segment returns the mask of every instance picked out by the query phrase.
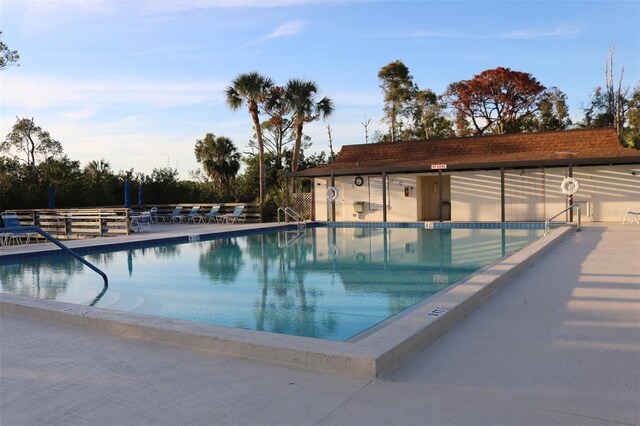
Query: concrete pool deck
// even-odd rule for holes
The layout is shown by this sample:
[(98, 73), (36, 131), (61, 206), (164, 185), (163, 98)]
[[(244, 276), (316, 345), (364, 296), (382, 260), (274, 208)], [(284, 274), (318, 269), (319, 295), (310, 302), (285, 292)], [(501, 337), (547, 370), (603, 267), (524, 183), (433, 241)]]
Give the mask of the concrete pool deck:
[(341, 375), (300, 370), (220, 356), (161, 343), (117, 337), (112, 335), (2, 312), (0, 327), (0, 424), (14, 424), (454, 424), (640, 424), (640, 270), (640, 226), (589, 225), (580, 233), (572, 232), (506, 286), (397, 371), (374, 379), (351, 378)]
[[(159, 316), (142, 315), (134, 312), (104, 308), (5, 294), (0, 297), (0, 308), (7, 313), (20, 314), (69, 325), (86, 327), (95, 331), (105, 331), (124, 337), (151, 340), (255, 360), (322, 371), (333, 371), (359, 377), (377, 376), (393, 370), (430, 343), (483, 302), (488, 297), (508, 282), (515, 275), (533, 264), (538, 257), (574, 230), (570, 227), (561, 227), (512, 254), (482, 268), (426, 299), (375, 326), (353, 339), (345, 341), (337, 341), (258, 331), (178, 320)], [(201, 229), (187, 225), (155, 226), (158, 235), (144, 234), (136, 236), (138, 240), (150, 239), (149, 244), (159, 244), (170, 236), (177, 233), (182, 244), (196, 243), (228, 230), (228, 226), (207, 226)], [(100, 238), (82, 242), (95, 247), (103, 247), (109, 244), (120, 244), (111, 249), (125, 250), (131, 242), (127, 237)], [(273, 223), (261, 226), (251, 225), (252, 228), (274, 227)], [(245, 234), (247, 227), (238, 227)], [(42, 249), (32, 245), (28, 249)], [(121, 240), (127, 241), (123, 247)]]

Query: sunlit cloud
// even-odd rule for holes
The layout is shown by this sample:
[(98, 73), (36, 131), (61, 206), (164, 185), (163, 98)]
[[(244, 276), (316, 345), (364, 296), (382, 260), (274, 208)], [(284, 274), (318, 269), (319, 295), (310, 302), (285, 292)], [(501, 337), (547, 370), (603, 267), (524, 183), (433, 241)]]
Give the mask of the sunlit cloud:
[(92, 1), (80, 0), (33, 0), (13, 1), (9, 0), (2, 6), (8, 9), (20, 10), (22, 16), (24, 32), (31, 34), (66, 25), (72, 23), (110, 15), (114, 13), (118, 4), (110, 0), (96, 0)]
[(404, 31), (392, 33), (388, 33), (387, 37), (392, 38), (406, 38), (410, 39), (415, 38), (468, 38), (468, 36), (463, 33), (455, 31), (447, 30), (441, 31)]
[(73, 121), (81, 120), (93, 117), (97, 114), (97, 110), (95, 108), (86, 106), (80, 109), (72, 110), (59, 113), (58, 116), (63, 119)]
[(49, 108), (75, 108), (89, 105), (93, 107), (108, 105), (143, 105), (157, 107), (189, 105), (215, 101), (222, 102), (223, 90), (227, 82), (195, 81), (184, 82), (179, 81), (105, 80), (83, 80), (60, 79), (20, 74), (3, 76), (2, 94), (3, 105), (34, 110)]
[(110, 0), (94, 0), (90, 1), (84, 0), (23, 0), (19, 2), (15, 1), (10, 1), (7, 3), (19, 4), (24, 5), (26, 14), (33, 16), (43, 16), (52, 12), (65, 11), (68, 15), (70, 11), (95, 14), (103, 14), (112, 11), (116, 3)]
[(410, 31), (388, 32), (381, 35), (382, 38), (426, 39), (431, 38), (466, 39), (471, 40), (498, 39), (529, 40), (538, 39), (571, 37), (580, 34), (582, 29), (579, 25), (571, 24), (564, 24), (551, 29), (522, 29), (498, 33), (472, 33), (450, 30)]
[(265, 36), (253, 41), (248, 42), (243, 45), (244, 47), (248, 47), (274, 39), (293, 36), (300, 33), (306, 24), (305, 21), (296, 20), (292, 20), (285, 23), (279, 26), (274, 30)]
[(507, 32), (499, 35), (499, 38), (508, 39), (530, 39), (553, 38), (569, 37), (577, 35), (582, 31), (579, 25), (562, 25), (550, 30), (522, 30)]
[(224, 9), (259, 8), (263, 9), (270, 8), (276, 8), (298, 6), (321, 3), (326, 3), (326, 1), (320, 0), (170, 0), (159, 1), (154, 0), (144, 2), (144, 7), (151, 12), (174, 12), (185, 11), (195, 9)]
[(293, 20), (295, 21), (289, 21), (281, 25), (269, 34), (263, 38), (266, 40), (276, 38), (292, 36), (299, 33), (305, 25), (304, 21)]
[[(179, 134), (168, 132), (164, 129), (160, 130), (157, 121), (154, 125), (154, 117), (142, 115), (134, 115), (114, 120), (105, 120), (99, 123), (89, 123), (59, 120), (36, 119), (37, 124), (46, 129), (54, 139), (58, 140), (63, 144), (64, 153), (84, 166), (89, 162), (101, 158), (108, 159), (114, 171), (134, 169), (138, 172), (151, 173), (152, 169), (170, 166), (179, 169), (182, 178), (188, 178), (187, 171), (198, 167), (192, 149), (185, 148), (185, 137), (183, 133)], [(195, 142), (197, 134), (190, 134), (187, 140)], [(5, 124), (14, 125), (9, 122)]]

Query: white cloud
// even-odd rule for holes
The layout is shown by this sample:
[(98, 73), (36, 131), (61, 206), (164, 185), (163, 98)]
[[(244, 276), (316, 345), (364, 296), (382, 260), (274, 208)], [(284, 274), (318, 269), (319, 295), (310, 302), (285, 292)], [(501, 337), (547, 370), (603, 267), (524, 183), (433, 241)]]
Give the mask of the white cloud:
[(498, 37), (505, 39), (531, 39), (550, 38), (567, 37), (577, 35), (582, 31), (579, 25), (567, 24), (566, 25), (562, 25), (550, 30), (520, 30), (503, 33)]
[(246, 43), (242, 46), (246, 47), (261, 43), (272, 39), (292, 36), (300, 33), (306, 24), (305, 21), (296, 20), (292, 20), (285, 23), (281, 25), (274, 30), (270, 33), (263, 37), (257, 40)]
[(2, 5), (9, 10), (17, 10), (21, 14), (23, 21), (23, 29), (26, 33), (31, 34), (45, 31), (63, 26), (66, 26), (72, 23), (104, 16), (113, 14), (118, 4), (110, 0), (25, 0), (15, 1), (10, 0)]
[(93, 117), (97, 114), (97, 110), (93, 107), (85, 106), (84, 108), (78, 109), (62, 112), (58, 114), (61, 119), (73, 121), (81, 120)]
[(303, 28), (306, 22), (303, 21), (296, 20), (292, 21), (289, 21), (281, 25), (269, 34), (263, 38), (267, 40), (275, 38), (286, 37), (294, 35), (299, 33)]
[(194, 9), (219, 9), (223, 8), (227, 9), (248, 8), (273, 8), (297, 6), (319, 3), (326, 3), (326, 1), (320, 0), (163, 0), (153, 0), (144, 2), (144, 7), (151, 12), (173, 12), (184, 11)]
[[(169, 134), (160, 130), (156, 131), (151, 128), (145, 127), (150, 118), (142, 116), (133, 116), (122, 119), (90, 124), (52, 119), (36, 119), (36, 123), (48, 131), (53, 137), (61, 142), (65, 153), (73, 160), (80, 161), (82, 167), (90, 161), (103, 158), (108, 160), (115, 171), (134, 168), (136, 172), (143, 172), (149, 175), (153, 168), (165, 167), (170, 160), (171, 167), (178, 167), (182, 179), (188, 177), (187, 171), (198, 167), (193, 152), (191, 141), (195, 144), (196, 136), (192, 135), (186, 137), (174, 134)], [(191, 144), (185, 145), (185, 140), (189, 140)], [(6, 124), (13, 125), (8, 119)]]
[(494, 34), (488, 33), (468, 33), (450, 30), (414, 31), (389, 32), (382, 35), (383, 38), (404, 38), (409, 39), (432, 38), (469, 39), (469, 40), (498, 39), (530, 40), (535, 39), (568, 37), (576, 35), (581, 32), (581, 26), (574, 24), (563, 24), (551, 29), (523, 29)]
[(61, 79), (22, 74), (12, 74), (4, 76), (1, 91), (3, 107), (9, 106), (29, 109), (62, 108), (72, 108), (85, 107), (89, 104), (95, 107), (103, 105), (141, 105), (157, 107), (189, 105), (222, 100), (223, 92), (226, 83), (206, 81), (143, 81), (138, 79), (126, 80), (81, 80)]
[(394, 33), (389, 33), (389, 38), (468, 38), (464, 34), (456, 31), (448, 31), (406, 31)]

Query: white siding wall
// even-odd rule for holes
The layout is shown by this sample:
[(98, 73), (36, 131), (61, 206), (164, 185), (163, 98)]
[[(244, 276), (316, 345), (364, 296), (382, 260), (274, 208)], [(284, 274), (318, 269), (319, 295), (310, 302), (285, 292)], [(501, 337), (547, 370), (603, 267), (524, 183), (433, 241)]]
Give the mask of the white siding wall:
[(505, 221), (544, 221), (546, 216), (545, 211), (545, 171), (542, 169), (525, 169), (521, 170), (513, 170), (505, 171)]
[[(633, 166), (609, 166), (573, 167), (573, 177), (580, 182), (580, 189), (574, 198), (574, 203), (579, 203), (582, 208), (582, 213), (584, 221), (620, 221), (628, 207), (640, 209), (640, 165)], [(560, 185), (562, 181), (568, 174), (568, 168), (558, 168), (556, 169), (547, 169), (547, 177), (545, 181), (545, 199), (547, 215), (551, 216), (567, 207), (566, 197), (560, 192)]]
[(451, 221), (499, 221), (501, 217), (500, 171), (482, 171), (478, 172), (463, 172), (451, 174)]
[[(560, 212), (568, 206), (566, 198), (560, 189), (561, 184), (564, 178), (568, 176), (568, 168), (551, 168), (545, 170), (545, 209), (547, 214), (545, 220)], [(580, 195), (582, 195), (584, 191), (580, 190)], [(579, 199), (577, 195), (575, 199), (576, 201)]]
[[(626, 166), (573, 167), (573, 175), (580, 183), (580, 191), (573, 199), (583, 207), (583, 220), (620, 222), (628, 207), (640, 210), (640, 165)], [(506, 220), (514, 221), (527, 220), (542, 221), (566, 208), (566, 199), (560, 189), (561, 182), (568, 174), (568, 167), (541, 169), (527, 169), (521, 177), (519, 171), (506, 171), (505, 176)], [(451, 221), (499, 221), (501, 217), (500, 188), (500, 171), (488, 171), (448, 173), (451, 177)], [(336, 204), (336, 221), (382, 221), (382, 210), (370, 211), (369, 206), (369, 176), (363, 175), (364, 183), (361, 187), (354, 186), (354, 176), (336, 177), (336, 185), (341, 192)], [(389, 184), (387, 221), (417, 221), (419, 192), (416, 182), (417, 175), (388, 175)], [(326, 191), (328, 179), (316, 178), (314, 186), (316, 220), (326, 220)], [(353, 209), (353, 201), (365, 201), (365, 211), (357, 215)], [(409, 187), (409, 197), (404, 196), (404, 187)]]
[(590, 167), (573, 168), (573, 175), (580, 183), (580, 190), (575, 199), (578, 201), (585, 200), (589, 202), (589, 209), (593, 221), (621, 221), (626, 210), (630, 207), (640, 210), (640, 165), (628, 166)]
[[(354, 182), (355, 176), (335, 177), (335, 185), (339, 192), (339, 196), (336, 202), (336, 221), (354, 221), (371, 222), (384, 220), (382, 208), (372, 209), (370, 202), (370, 177), (380, 179), (382, 175), (362, 175), (364, 185), (357, 187)], [(416, 221), (417, 210), (416, 197), (416, 177), (409, 175), (392, 175), (387, 177), (388, 184), (387, 201), (387, 221), (403, 222), (410, 221)], [(326, 185), (320, 190), (321, 186), (316, 185), (316, 215), (323, 207), (323, 203), (326, 198)], [(360, 213), (355, 213), (353, 205), (355, 201), (364, 201), (364, 211)], [(409, 196), (405, 196), (405, 187), (409, 188)], [(318, 200), (319, 196), (323, 200)]]
[(315, 220), (320, 221), (328, 221), (327, 212), (328, 212), (327, 205), (327, 198), (326, 194), (329, 183), (329, 178), (314, 178), (313, 182), (314, 198)]

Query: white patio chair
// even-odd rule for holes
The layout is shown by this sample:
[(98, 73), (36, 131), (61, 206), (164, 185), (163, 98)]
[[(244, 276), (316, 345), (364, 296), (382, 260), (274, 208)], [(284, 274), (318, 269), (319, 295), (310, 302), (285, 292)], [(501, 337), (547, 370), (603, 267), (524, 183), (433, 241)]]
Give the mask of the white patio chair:
[(626, 211), (621, 224), (625, 224), (627, 220), (627, 217), (630, 216), (629, 218), (629, 222), (630, 224), (634, 222), (640, 224), (639, 218), (640, 216), (640, 209), (638, 210), (633, 210), (632, 208), (628, 208)]
[(136, 227), (139, 234), (142, 230), (142, 227), (146, 225), (149, 230), (151, 229), (151, 213), (148, 211), (144, 211), (139, 215), (135, 215), (131, 217), (131, 221), (130, 226), (132, 230)]

